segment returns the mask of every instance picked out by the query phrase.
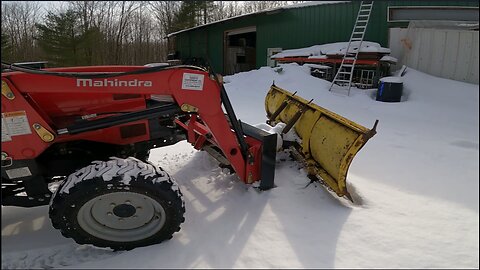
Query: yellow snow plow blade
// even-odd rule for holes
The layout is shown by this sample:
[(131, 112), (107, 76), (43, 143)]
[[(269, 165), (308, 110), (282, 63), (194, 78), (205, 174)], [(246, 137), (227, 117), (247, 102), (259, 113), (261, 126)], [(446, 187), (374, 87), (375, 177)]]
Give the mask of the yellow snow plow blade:
[(280, 122), (287, 124), (281, 134), (287, 133), (292, 127), (301, 140), (300, 142), (283, 144), (289, 148), (296, 159), (305, 165), (310, 180), (318, 180), (336, 193), (340, 197), (344, 196), (353, 201), (347, 189), (346, 182), (347, 171), (355, 155), (376, 132), (377, 120), (372, 129), (366, 128), (330, 111), (300, 97), (276, 86), (272, 85), (266, 97), (265, 104), (268, 119), (267, 123), (273, 126)]

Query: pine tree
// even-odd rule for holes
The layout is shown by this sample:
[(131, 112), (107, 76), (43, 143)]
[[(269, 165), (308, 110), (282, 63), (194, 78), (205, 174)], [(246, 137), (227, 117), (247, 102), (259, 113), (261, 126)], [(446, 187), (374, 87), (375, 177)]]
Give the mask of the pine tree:
[(1, 33), (1, 52), (2, 60), (4, 60), (8, 62), (12, 61), (11, 56), (11, 48), (8, 35), (3, 33)]
[(197, 18), (198, 16), (197, 21), (198, 25), (206, 24), (211, 22), (214, 21), (213, 16), (213, 14), (216, 8), (215, 1), (194, 1), (196, 4)]
[(81, 34), (80, 23), (79, 18), (77, 13), (71, 10), (57, 14), (48, 13), (44, 24), (38, 24), (36, 25), (39, 31), (38, 41), (39, 45), (47, 55), (47, 59), (54, 65), (61, 66), (72, 66), (85, 64), (86, 61), (84, 52), (81, 45), (85, 42), (85, 36)]
[(196, 11), (197, 3), (194, 1), (182, 1), (178, 13), (175, 15), (173, 23), (173, 31), (177, 31), (190, 28), (196, 26)]

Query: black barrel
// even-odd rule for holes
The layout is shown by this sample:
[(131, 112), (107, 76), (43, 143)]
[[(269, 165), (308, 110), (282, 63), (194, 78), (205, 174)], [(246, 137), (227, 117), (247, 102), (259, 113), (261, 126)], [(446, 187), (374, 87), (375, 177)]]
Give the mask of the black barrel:
[(402, 78), (400, 77), (395, 77), (391, 76), (393, 77), (387, 77), (381, 78), (379, 84), (377, 92), (376, 99), (377, 101), (388, 102), (400, 102), (403, 91), (403, 85)]

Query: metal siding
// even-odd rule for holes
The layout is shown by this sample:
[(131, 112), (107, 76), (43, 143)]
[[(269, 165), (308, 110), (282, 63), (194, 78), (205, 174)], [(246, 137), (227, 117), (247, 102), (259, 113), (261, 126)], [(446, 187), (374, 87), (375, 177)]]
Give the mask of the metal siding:
[(318, 12), (316, 16), (318, 28), (318, 35), (317, 39), (318, 41), (323, 43), (323, 37), (327, 30), (327, 25), (325, 24), (325, 20), (326, 14), (325, 9), (319, 6)]
[(458, 51), (454, 48), (458, 48), (459, 42), (460, 33), (458, 32), (453, 32), (447, 31), (446, 49), (444, 53), (444, 57), (446, 61), (445, 61), (447, 64), (443, 66), (441, 76), (445, 78), (453, 79), (453, 75), (455, 71), (457, 64), (457, 59)]
[(420, 37), (418, 67), (421, 70), (428, 70), (428, 67), (431, 60), (431, 54), (432, 50), (431, 49), (434, 44), (431, 44), (431, 40), (433, 39), (433, 31), (430, 29), (425, 29), (425, 30)]
[(403, 58), (399, 59), (400, 63), (426, 73), (445, 78), (479, 84), (478, 73), (479, 60), (478, 53), (478, 31), (472, 31), (447, 29), (438, 29), (418, 28), (416, 29), (408, 29), (406, 37), (410, 40), (412, 45), (411, 50), (406, 50)]
[(317, 6), (316, 6), (312, 8), (313, 13), (312, 15), (313, 19), (313, 23), (315, 31), (313, 35), (313, 40), (319, 40), (321, 35), (320, 34), (321, 29), (320, 18), (320, 13), (321, 9)]
[[(324, 22), (325, 25), (327, 30), (325, 34), (324, 36), (323, 34), (323, 43), (327, 42), (327, 40), (329, 40), (336, 41), (333, 36), (335, 31), (334, 32), (335, 27), (336, 29), (334, 19), (333, 17), (334, 13), (332, 9), (336, 8), (333, 6), (329, 6), (325, 8), (326, 18), (326, 19)], [(339, 15), (337, 14), (336, 14), (337, 16)]]
[(479, 83), (479, 37), (478, 30), (473, 36), (472, 43), (473, 43), (472, 47), (472, 51), (471, 60), (469, 67), (469, 71), (466, 78), (466, 81)]
[(433, 44), (436, 44), (436, 46), (432, 48), (432, 54), (438, 57), (433, 57), (432, 62), (431, 60), (430, 70), (431, 74), (437, 76), (441, 76), (441, 74), (442, 68), (444, 64), (444, 60), (443, 53), (445, 49), (447, 33), (444, 31), (438, 31), (434, 32)]
[(473, 35), (469, 32), (460, 32), (459, 42), (459, 46), (458, 50), (457, 57), (459, 64), (454, 74), (453, 78), (460, 80), (465, 81), (468, 73), (468, 67), (470, 66), (472, 49), (473, 45)]
[[(325, 16), (322, 22), (325, 28), (325, 34), (324, 34), (322, 39), (322, 43), (325, 43), (325, 41), (330, 39), (334, 40), (333, 35), (334, 31), (332, 26), (333, 22), (333, 15), (338, 13), (335, 11), (340, 7), (338, 6), (329, 6), (331, 7), (326, 7), (322, 9), (325, 11)], [(341, 15), (342, 17), (342, 13), (340, 13), (339, 19), (342, 20)], [(340, 27), (342, 25), (337, 24), (337, 27)]]
[(296, 47), (296, 40), (298, 39), (297, 35), (298, 33), (299, 32), (295, 31), (296, 26), (299, 22), (300, 19), (301, 21), (301, 16), (299, 16), (298, 12), (295, 12), (294, 17), (295, 15), (295, 18), (291, 23), (287, 25), (287, 32), (284, 34), (289, 36), (288, 43), (288, 47), (293, 48), (291, 47)]
[(223, 44), (223, 32), (219, 31), (216, 29), (210, 29), (209, 36), (209, 55), (211, 63), (213, 67), (216, 72), (220, 72), (223, 71), (223, 56), (224, 54), (223, 49), (224, 51)]

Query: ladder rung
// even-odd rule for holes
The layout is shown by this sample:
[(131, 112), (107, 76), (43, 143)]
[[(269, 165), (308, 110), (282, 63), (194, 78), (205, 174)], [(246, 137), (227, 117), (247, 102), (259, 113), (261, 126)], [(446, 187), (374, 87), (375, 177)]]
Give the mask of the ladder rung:
[(347, 60), (355, 60), (355, 58), (353, 57), (345, 57), (342, 59)]
[(346, 67), (353, 67), (353, 65), (349, 64), (344, 64), (341, 66)]
[(353, 32), (353, 34), (363, 34), (365, 32)]
[(366, 28), (366, 24), (365, 26), (355, 26), (355, 28)]
[(334, 80), (334, 82), (351, 82), (349, 80), (345, 80), (338, 79)]

